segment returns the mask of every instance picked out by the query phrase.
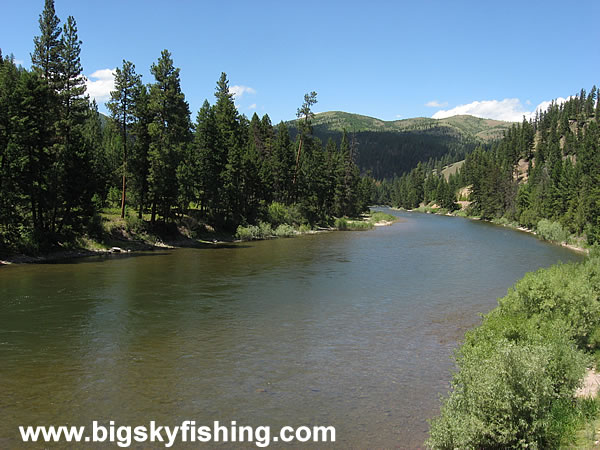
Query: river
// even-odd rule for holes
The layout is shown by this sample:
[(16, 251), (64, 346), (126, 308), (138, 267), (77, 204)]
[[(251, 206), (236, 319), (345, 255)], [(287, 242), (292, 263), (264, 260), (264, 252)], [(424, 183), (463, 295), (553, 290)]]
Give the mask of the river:
[(9, 266), (0, 269), (0, 448), (22, 447), (18, 425), (89, 425), (95, 420), (123, 425), (146, 425), (152, 420), (164, 425), (179, 425), (184, 419), (211, 425), (216, 419), (225, 424), (267, 425), (276, 430), (285, 425), (334, 425), (339, 448), (416, 448), (427, 438), (428, 420), (439, 411), (439, 395), (447, 391), (453, 366), (451, 355), (465, 331), (479, 323), (480, 315), (492, 309), (510, 286), (528, 272), (558, 262), (579, 261), (583, 257), (564, 248), (544, 243), (528, 234), (467, 219), (415, 213), (394, 212), (403, 222), (365, 232), (335, 232), (201, 249), (177, 249), (120, 256), (92, 257), (52, 264)]

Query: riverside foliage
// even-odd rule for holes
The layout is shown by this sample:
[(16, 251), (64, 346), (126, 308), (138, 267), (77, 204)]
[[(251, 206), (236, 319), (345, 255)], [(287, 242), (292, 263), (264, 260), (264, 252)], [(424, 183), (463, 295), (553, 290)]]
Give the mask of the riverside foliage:
[(238, 225), (250, 225), (268, 221), (271, 205), (282, 205), (293, 225), (328, 223), (336, 216), (354, 216), (365, 210), (370, 198), (371, 180), (361, 177), (355, 161), (356, 148), (345, 133), (339, 145), (332, 141), (325, 146), (312, 135), (310, 106), (316, 102), (315, 92), (298, 112), (303, 125), (294, 143), (284, 122), (274, 128), (268, 116), (247, 118), (237, 111), (225, 73), (217, 81), (214, 104), (205, 101), (192, 124), (188, 103), (181, 89), (179, 71), (166, 49), (151, 68), (155, 81), (144, 85), (132, 62), (124, 60), (115, 77), (115, 88), (108, 103), (112, 118), (101, 116), (87, 95), (79, 57), (81, 46), (74, 17), (69, 17), (62, 28), (55, 12), (53, 0), (46, 0), (40, 19), (40, 35), (34, 39), (31, 71), (18, 67), (12, 57), (0, 57), (0, 247), (30, 251), (50, 246), (82, 234), (98, 232), (100, 211), (107, 207), (121, 207), (121, 218), (125, 217), (129, 208), (137, 212), (138, 218), (163, 227), (190, 213), (217, 228), (235, 231)]
[(574, 392), (595, 352), (600, 348), (600, 258), (594, 257), (580, 264), (558, 265), (528, 274), (509, 291), (506, 297), (499, 300), (499, 306), (485, 317), (481, 326), (467, 333), (463, 344), (456, 354), (457, 370), (452, 381), (452, 390), (444, 401), (440, 416), (432, 421), (428, 445), (432, 448), (447, 449), (458, 448), (555, 448), (570, 438), (569, 434), (591, 407), (598, 409), (593, 402), (574, 399)]

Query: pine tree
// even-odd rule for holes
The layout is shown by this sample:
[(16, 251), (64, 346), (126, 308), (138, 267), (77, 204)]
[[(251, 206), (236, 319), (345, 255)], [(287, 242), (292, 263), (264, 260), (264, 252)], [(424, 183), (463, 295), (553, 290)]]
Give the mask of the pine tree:
[(336, 171), (337, 183), (335, 192), (334, 209), (334, 213), (338, 216), (355, 216), (358, 214), (357, 207), (357, 194), (359, 178), (358, 169), (353, 161), (352, 150), (346, 131), (344, 130), (340, 146), (340, 157), (338, 163), (338, 167)]
[(130, 178), (130, 191), (134, 200), (137, 205), (139, 219), (143, 219), (143, 213), (147, 205), (149, 186), (148, 182), (149, 170), (149, 153), (151, 142), (151, 138), (149, 132), (149, 127), (153, 119), (152, 113), (149, 102), (149, 93), (147, 87), (140, 83), (139, 87), (136, 91), (135, 105), (133, 114), (135, 119), (130, 128), (131, 134), (133, 139), (133, 143), (130, 147), (132, 151), (129, 158), (128, 165), (128, 171)]
[(216, 122), (214, 111), (206, 99), (197, 114), (194, 137), (193, 148), (197, 154), (198, 162), (198, 188), (201, 208), (208, 217), (214, 219), (219, 208), (220, 191), (221, 181), (221, 174), (224, 170), (223, 160), (219, 156), (217, 146), (217, 139), (218, 141)]
[(35, 72), (22, 72), (16, 90), (16, 94), (19, 101), (19, 112), (16, 118), (13, 141), (23, 157), (22, 170), (23, 175), (20, 179), (20, 183), (27, 198), (29, 223), (28, 229), (33, 229), (36, 239), (41, 242), (45, 239), (46, 235), (54, 229), (54, 218), (53, 214), (56, 194), (53, 189), (55, 182), (55, 171), (49, 170), (55, 163), (55, 154), (49, 141), (48, 136), (53, 134), (54, 130), (50, 118), (55, 97), (50, 91), (48, 83)]
[(174, 67), (171, 55), (167, 50), (163, 50), (157, 63), (151, 66), (151, 71), (156, 81), (150, 87), (149, 107), (153, 117), (153, 121), (149, 126), (149, 133), (151, 140), (149, 152), (149, 188), (152, 206), (151, 217), (152, 224), (156, 221), (157, 214), (169, 221), (172, 217), (172, 207), (177, 204), (179, 193), (179, 187), (177, 181), (177, 170), (182, 159), (186, 148), (191, 139), (191, 128), (189, 107), (180, 86), (179, 69)]
[(81, 42), (78, 37), (75, 19), (70, 15), (63, 28), (61, 45), (60, 86), (58, 93), (60, 101), (60, 119), (58, 123), (58, 131), (61, 148), (60, 160), (63, 167), (63, 176), (58, 191), (63, 200), (59, 230), (65, 225), (77, 228), (84, 226), (87, 218), (91, 216), (92, 207), (91, 202), (94, 182), (91, 170), (91, 163), (92, 155), (87, 151), (83, 141), (83, 128), (88, 116), (89, 108), (88, 98), (84, 95), (86, 91), (85, 79), (83, 75), (80, 60)]
[(273, 168), (273, 179), (274, 193), (273, 197), (276, 202), (288, 203), (292, 201), (293, 180), (295, 163), (294, 151), (287, 126), (284, 122), (280, 122), (278, 126), (274, 144), (271, 167)]
[(129, 61), (123, 60), (122, 68), (117, 68), (115, 72), (115, 90), (111, 92), (111, 99), (107, 104), (113, 118), (118, 124), (121, 130), (122, 136), (122, 185), (121, 218), (125, 218), (126, 192), (127, 165), (128, 157), (127, 146), (129, 138), (128, 133), (128, 129), (136, 120), (136, 102), (141, 90), (141, 76), (136, 74), (135, 69), (135, 65)]
[(53, 89), (58, 90), (61, 84), (61, 55), (62, 47), (60, 21), (55, 13), (54, 0), (45, 0), (45, 6), (43, 11), (39, 18), (40, 36), (34, 37), (34, 52), (31, 56), (32, 60), (32, 66), (39, 71), (48, 84)]
[(22, 75), (13, 62), (9, 59), (4, 60), (0, 54), (0, 105), (3, 105), (0, 109), (0, 247), (9, 245), (19, 240), (19, 227), (26, 222), (23, 209), (24, 194), (22, 190), (25, 176), (22, 169), (22, 151), (15, 143), (16, 133), (21, 113), (21, 104), (17, 89)]
[(220, 198), (222, 205), (222, 218), (230, 227), (235, 228), (241, 221), (242, 198), (241, 193), (244, 189), (242, 177), (243, 173), (242, 160), (242, 134), (240, 119), (238, 112), (233, 101), (233, 95), (230, 91), (226, 73), (222, 73), (215, 92), (216, 102), (214, 107), (216, 124), (218, 132), (216, 151), (219, 164), (223, 169), (220, 175), (222, 186)]
[(293, 183), (295, 185), (299, 168), (303, 142), (305, 141), (306, 135), (312, 134), (311, 121), (314, 116), (312, 108), (317, 102), (317, 93), (313, 91), (312, 92), (305, 94), (302, 106), (297, 110), (298, 126), (299, 132), (298, 149), (296, 157), (296, 165), (294, 174)]

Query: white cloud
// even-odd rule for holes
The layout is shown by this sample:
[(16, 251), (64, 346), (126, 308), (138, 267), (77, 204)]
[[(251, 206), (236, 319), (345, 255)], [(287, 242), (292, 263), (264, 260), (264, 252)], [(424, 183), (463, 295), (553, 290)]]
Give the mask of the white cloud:
[(448, 102), (439, 103), (436, 99), (425, 104), (425, 106), (430, 107), (434, 107), (438, 108), (447, 106), (448, 104)]
[(107, 101), (110, 97), (110, 93), (114, 88), (114, 77), (115, 69), (102, 69), (94, 72), (86, 79), (87, 93), (99, 103)]
[[(457, 115), (472, 115), (476, 117), (516, 122), (522, 121), (523, 117), (530, 119), (534, 117), (536, 111), (545, 111), (553, 101), (547, 101), (541, 102), (533, 111), (525, 109), (519, 98), (511, 98), (513, 99), (475, 101), (471, 103), (457, 106), (448, 110), (438, 110), (431, 118), (440, 119)], [(560, 104), (564, 103), (567, 99), (560, 97), (553, 102)]]
[(14, 64), (17, 66), (23, 66), (24, 62), (23, 60), (19, 59), (14, 59)]
[(257, 107), (257, 105), (258, 104), (255, 103), (251, 104), (249, 107), (248, 105), (248, 109), (256, 109)]
[(255, 89), (252, 88), (247, 86), (239, 85), (234, 85), (229, 88), (229, 94), (233, 94), (234, 100), (238, 100), (240, 98), (246, 93), (250, 94), (254, 94), (256, 93)]

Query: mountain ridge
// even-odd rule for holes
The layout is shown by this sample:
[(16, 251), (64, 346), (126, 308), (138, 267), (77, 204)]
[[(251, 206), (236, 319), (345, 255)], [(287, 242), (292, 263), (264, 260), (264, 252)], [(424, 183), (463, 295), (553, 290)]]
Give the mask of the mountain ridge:
[[(469, 115), (457, 115), (442, 119), (436, 119), (424, 117), (418, 117), (388, 121), (373, 117), (356, 113), (350, 113), (343, 111), (328, 111), (315, 114), (312, 123), (313, 127), (325, 128), (330, 131), (334, 131), (361, 132), (369, 131), (400, 132), (422, 130), (437, 127), (446, 127), (455, 129), (463, 133), (471, 135), (485, 142), (489, 142), (503, 137), (503, 132), (512, 126), (514, 122), (508, 122), (499, 120), (480, 118)], [(287, 123), (294, 126), (297, 119)]]
[[(312, 120), (313, 135), (324, 143), (331, 139), (339, 145), (344, 129), (350, 134), (357, 145), (356, 161), (362, 173), (371, 173), (376, 179), (393, 178), (411, 170), (420, 162), (424, 163), (436, 160), (446, 165), (462, 160), (479, 145), (486, 145), (502, 138), (504, 134), (514, 123), (463, 115), (440, 119), (427, 118), (423, 117), (386, 121), (368, 116), (340, 111), (329, 111), (315, 114)], [(287, 122), (292, 138), (297, 134), (297, 119)]]

